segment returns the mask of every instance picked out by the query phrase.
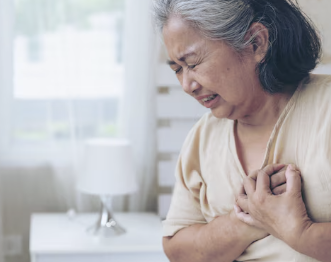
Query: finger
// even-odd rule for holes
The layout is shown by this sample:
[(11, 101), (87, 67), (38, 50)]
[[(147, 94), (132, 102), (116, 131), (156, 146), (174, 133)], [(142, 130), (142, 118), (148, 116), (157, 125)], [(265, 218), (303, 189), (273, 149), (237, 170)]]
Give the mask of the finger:
[(254, 193), (256, 189), (256, 183), (255, 179), (254, 179), (250, 177), (246, 177), (244, 180), (244, 189), (246, 193), (248, 196)]
[(267, 166), (260, 170), (259, 169), (256, 185), (256, 189), (261, 193), (266, 192), (270, 194), (272, 194), (270, 187), (270, 176), (275, 173), (282, 169), (285, 165), (283, 164), (270, 164), (272, 165), (267, 165)]
[(287, 167), (285, 175), (286, 175), (286, 178), (287, 188), (286, 192), (293, 193), (300, 193), (301, 195), (301, 172), (292, 164)]
[[(276, 174), (274, 173), (282, 171), (282, 169), (286, 170), (286, 168), (283, 168), (287, 165), (283, 164), (272, 164), (265, 167), (266, 171), (270, 176)], [(249, 177), (253, 178), (254, 180), (258, 180), (257, 179), (258, 172), (261, 170), (254, 170), (256, 171), (251, 171), (248, 176)]]
[(236, 204), (234, 204), (234, 210), (236, 214), (244, 211)]
[[(245, 189), (243, 184), (239, 192), (239, 196), (241, 194), (246, 194)], [(237, 193), (237, 195), (238, 195), (238, 194)]]
[(264, 170), (265, 173), (270, 176), (277, 172), (278, 172), (287, 165), (283, 164), (271, 164), (266, 166), (261, 170)]
[(249, 225), (254, 226), (254, 220), (250, 215), (245, 213), (241, 211), (239, 207), (234, 206), (235, 214), (238, 219), (243, 222)]
[(251, 171), (248, 175), (248, 177), (249, 177), (255, 180), (257, 179), (258, 171), (260, 170), (253, 170), (255, 171)]
[(262, 195), (266, 193), (271, 194), (272, 194), (270, 187), (270, 178), (267, 172), (263, 169), (259, 171), (256, 184), (256, 192), (257, 192)]
[(240, 194), (237, 199), (236, 201), (236, 205), (238, 205), (241, 209), (243, 212), (247, 213), (249, 212), (248, 203), (248, 199), (247, 195), (243, 194)]
[(273, 189), (272, 188), (272, 193), (275, 195), (279, 195), (285, 193), (286, 191), (286, 183), (285, 183), (281, 185)]
[(270, 188), (273, 189), (285, 183), (286, 182), (285, 171), (285, 170), (278, 172), (272, 175), (271, 174), (270, 181)]

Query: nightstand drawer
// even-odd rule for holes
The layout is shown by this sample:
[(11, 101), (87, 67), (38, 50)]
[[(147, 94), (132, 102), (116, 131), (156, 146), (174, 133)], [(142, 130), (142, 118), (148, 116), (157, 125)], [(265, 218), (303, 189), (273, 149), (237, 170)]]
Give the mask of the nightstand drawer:
[(128, 253), (124, 254), (99, 254), (93, 255), (89, 254), (83, 255), (85, 254), (71, 254), (65, 255), (53, 254), (37, 255), (34, 257), (32, 257), (32, 262), (168, 262), (168, 260), (163, 253), (133, 253), (129, 254)]
[(160, 218), (156, 215), (151, 213), (120, 213), (115, 216), (122, 226), (126, 229), (126, 233), (120, 236), (105, 238), (95, 235), (87, 234), (86, 229), (95, 222), (97, 218), (97, 214), (79, 214), (73, 218), (68, 218), (66, 214), (33, 214), (31, 218), (30, 247), (31, 262), (169, 262), (163, 251), (162, 244), (162, 227)]

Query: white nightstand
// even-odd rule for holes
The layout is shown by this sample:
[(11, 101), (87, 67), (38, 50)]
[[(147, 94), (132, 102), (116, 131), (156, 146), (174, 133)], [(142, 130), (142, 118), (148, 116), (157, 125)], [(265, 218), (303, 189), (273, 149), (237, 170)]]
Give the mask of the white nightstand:
[(149, 213), (119, 213), (115, 215), (116, 220), (127, 230), (126, 234), (108, 239), (95, 237), (91, 236), (86, 233), (86, 228), (94, 223), (97, 218), (97, 214), (80, 214), (71, 219), (65, 214), (33, 214), (31, 218), (30, 239), (30, 246), (31, 262), (133, 262), (169, 262), (163, 252), (162, 245), (161, 223), (160, 219), (157, 215)]

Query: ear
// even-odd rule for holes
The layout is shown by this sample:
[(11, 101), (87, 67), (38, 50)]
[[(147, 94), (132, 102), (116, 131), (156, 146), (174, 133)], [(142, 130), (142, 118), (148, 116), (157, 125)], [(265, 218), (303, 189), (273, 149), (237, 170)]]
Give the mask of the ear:
[(251, 25), (247, 32), (245, 36), (245, 41), (250, 41), (250, 46), (249, 44), (248, 48), (254, 55), (255, 60), (257, 63), (261, 62), (264, 58), (269, 46), (269, 34), (268, 30), (263, 24), (256, 22)]

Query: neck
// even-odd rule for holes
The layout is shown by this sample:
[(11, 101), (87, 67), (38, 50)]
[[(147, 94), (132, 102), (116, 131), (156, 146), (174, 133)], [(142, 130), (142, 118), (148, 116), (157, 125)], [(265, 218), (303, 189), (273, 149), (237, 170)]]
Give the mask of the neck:
[(278, 119), (281, 114), (286, 106), (291, 97), (293, 92), (285, 93), (271, 95), (265, 93), (260, 97), (256, 101), (256, 105), (252, 107), (255, 108), (250, 113), (241, 118), (237, 119), (238, 124), (238, 128), (246, 132), (248, 131), (252, 131), (256, 132), (261, 131), (272, 130)]

